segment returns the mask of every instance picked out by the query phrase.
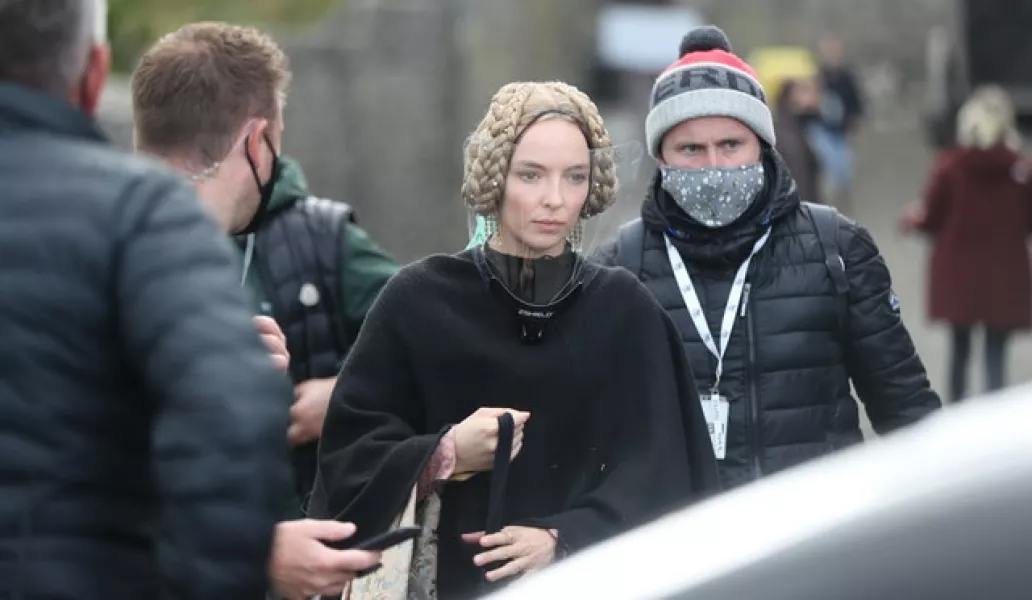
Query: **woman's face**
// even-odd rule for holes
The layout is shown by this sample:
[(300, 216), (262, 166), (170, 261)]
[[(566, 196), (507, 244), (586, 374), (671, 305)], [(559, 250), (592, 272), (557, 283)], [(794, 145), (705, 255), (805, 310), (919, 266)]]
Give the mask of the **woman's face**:
[(792, 107), (795, 112), (804, 113), (815, 111), (819, 108), (820, 99), (818, 86), (814, 80), (810, 79), (804, 79), (796, 82), (791, 95), (791, 101)]
[(510, 254), (533, 257), (554, 256), (562, 253), (571, 230), (577, 223), (590, 190), (590, 153), (584, 134), (576, 124), (562, 117), (538, 121), (525, 131), (511, 159), (498, 221), (499, 249)]

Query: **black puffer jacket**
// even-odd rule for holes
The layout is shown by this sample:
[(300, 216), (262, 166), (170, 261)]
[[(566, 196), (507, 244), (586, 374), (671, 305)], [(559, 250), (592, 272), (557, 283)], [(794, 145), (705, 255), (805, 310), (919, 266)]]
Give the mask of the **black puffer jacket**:
[(288, 498), (286, 378), (277, 373), (256, 334), (239, 281), (240, 269), (224, 237), (182, 180), (153, 163), (123, 154), (105, 144), (90, 120), (59, 99), (0, 82), (0, 415), (0, 597), (23, 600), (179, 598), (184, 599), (263, 598), (267, 584), (266, 567), (275, 523)]
[[(735, 273), (767, 226), (773, 227), (771, 238), (750, 264), (747, 291), (727, 348), (721, 392), (730, 400), (730, 412), (727, 455), (720, 465), (725, 488), (733, 487), (862, 440), (857, 407), (850, 390), (851, 379), (877, 432), (883, 433), (913, 422), (940, 406), (895, 303), (888, 269), (867, 229), (841, 216), (838, 237), (849, 283), (848, 297), (837, 296), (813, 224), (795, 193), (795, 185), (777, 153), (767, 149), (765, 159), (768, 181), (763, 195), (738, 223), (720, 230), (708, 230), (691, 222), (654, 180), (642, 212), (646, 228), (640, 277), (680, 329), (697, 383), (707, 392), (714, 382), (716, 359), (703, 345), (674, 278), (662, 235), (667, 230), (687, 265), (714, 337), (718, 334)], [(620, 255), (616, 243), (600, 249), (601, 262), (629, 266), (636, 261)]]

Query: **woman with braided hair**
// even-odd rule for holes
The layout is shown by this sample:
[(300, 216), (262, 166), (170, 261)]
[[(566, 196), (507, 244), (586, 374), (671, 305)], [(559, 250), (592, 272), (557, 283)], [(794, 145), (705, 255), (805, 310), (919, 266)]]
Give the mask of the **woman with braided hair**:
[[(465, 149), (462, 197), (480, 225), (471, 247), (453, 256), (434, 255), (403, 268), (382, 291), (344, 365), (325, 422), (320, 448), (320, 472), (313, 495), (311, 512), (357, 523), (356, 543), (390, 529), (413, 502), (427, 527), (412, 560), (413, 578), (406, 577), (409, 597), (465, 598), (484, 591), (487, 584), (511, 580), (716, 489), (716, 466), (695, 386), (674, 324), (628, 271), (591, 265), (581, 253), (581, 223), (611, 206), (617, 186), (611, 140), (594, 103), (567, 83), (510, 83), (499, 90)], [(512, 416), (512, 440), (497, 453), (500, 414)], [(486, 523), (498, 519), (498, 532)]]

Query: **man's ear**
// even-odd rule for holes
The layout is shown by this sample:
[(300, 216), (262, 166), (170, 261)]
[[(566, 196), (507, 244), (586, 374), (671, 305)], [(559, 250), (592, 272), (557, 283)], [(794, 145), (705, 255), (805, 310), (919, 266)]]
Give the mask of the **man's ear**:
[(101, 97), (110, 73), (110, 62), (111, 52), (108, 44), (97, 44), (90, 48), (77, 99), (80, 109), (87, 114), (92, 116), (96, 114), (100, 104)]
[(266, 144), (264, 139), (269, 124), (267, 120), (263, 119), (255, 119), (246, 125), (244, 136), (245, 136), (244, 143), (248, 156), (255, 162), (256, 166), (260, 166), (263, 153), (263, 148)]

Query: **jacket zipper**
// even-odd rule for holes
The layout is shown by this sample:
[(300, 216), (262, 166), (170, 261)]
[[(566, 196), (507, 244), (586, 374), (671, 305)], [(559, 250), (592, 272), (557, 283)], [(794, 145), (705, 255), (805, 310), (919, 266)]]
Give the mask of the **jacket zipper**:
[(751, 437), (751, 466), (753, 479), (760, 479), (763, 475), (761, 460), (762, 443), (761, 438), (760, 411), (756, 382), (755, 367), (756, 358), (755, 349), (755, 333), (752, 312), (747, 310), (751, 285), (747, 282), (744, 287), (741, 313), (746, 319), (746, 326), (748, 353), (747, 375), (748, 379), (748, 418)]

